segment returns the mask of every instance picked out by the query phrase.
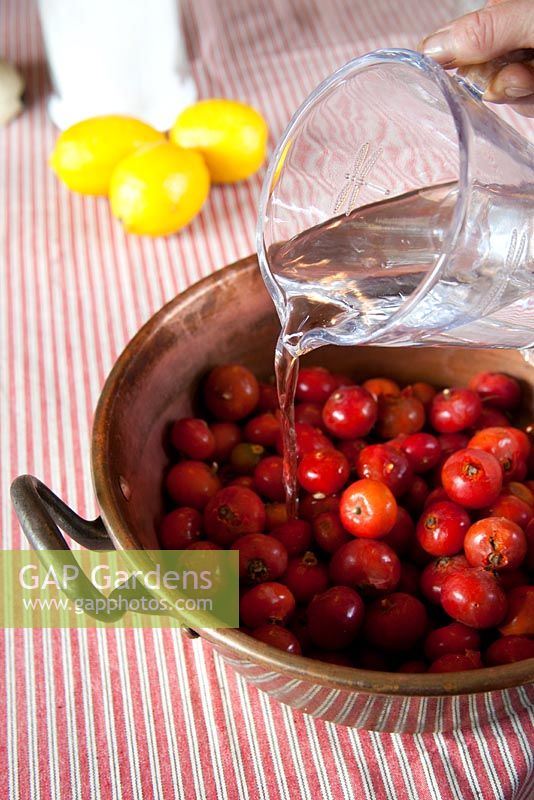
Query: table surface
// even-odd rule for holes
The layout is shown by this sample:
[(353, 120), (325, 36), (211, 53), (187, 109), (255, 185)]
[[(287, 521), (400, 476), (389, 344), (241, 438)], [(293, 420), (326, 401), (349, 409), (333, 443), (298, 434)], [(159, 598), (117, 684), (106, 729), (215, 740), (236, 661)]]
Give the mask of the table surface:
[[(249, 798), (485, 798), (527, 800), (534, 796), (533, 713), (528, 707), (520, 720), (506, 720), (478, 734), (404, 736), (351, 730), (318, 721), (273, 702), (241, 679), (200, 641), (189, 641), (172, 631), (128, 630), (3, 631), (0, 637), (3, 724), (0, 730), (0, 796), (12, 798)], [(4, 0), (0, 5), (1, 55), (19, 66), (27, 81), (25, 113), (0, 132), (1, 228), (0, 440), (2, 495), (2, 547), (26, 547), (7, 497), (13, 476), (28, 472), (39, 476), (75, 509), (89, 517), (97, 514), (91, 483), (89, 454), (92, 414), (108, 371), (131, 336), (156, 309), (194, 281), (253, 250), (256, 209), (262, 175), (234, 187), (215, 187), (202, 214), (180, 235), (152, 240), (125, 235), (103, 199), (76, 196), (57, 182), (46, 164), (57, 133), (46, 114), (47, 77), (38, 19), (32, 0)], [(317, 82), (351, 57), (380, 46), (415, 46), (422, 35), (454, 15), (454, 2), (364, 0), (187, 0), (183, 5), (189, 51), (200, 96), (236, 96), (262, 109), (270, 125), (272, 146), (293, 111)], [(532, 123), (518, 120), (519, 130), (532, 137)]]

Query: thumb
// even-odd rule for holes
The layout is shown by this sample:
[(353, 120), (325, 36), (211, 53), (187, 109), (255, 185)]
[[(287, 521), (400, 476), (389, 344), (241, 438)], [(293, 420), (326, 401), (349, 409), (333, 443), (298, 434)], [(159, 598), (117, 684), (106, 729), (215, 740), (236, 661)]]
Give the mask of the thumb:
[(506, 0), (458, 18), (445, 27), (432, 34), (424, 40), (420, 48), (424, 54), (446, 66), (456, 66), (481, 63), (506, 54), (514, 50), (534, 47), (534, 3), (530, 0)]

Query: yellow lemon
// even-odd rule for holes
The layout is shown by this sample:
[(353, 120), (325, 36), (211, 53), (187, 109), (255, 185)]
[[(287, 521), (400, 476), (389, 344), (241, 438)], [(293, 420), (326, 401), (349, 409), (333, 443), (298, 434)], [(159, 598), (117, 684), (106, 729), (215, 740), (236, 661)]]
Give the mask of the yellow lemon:
[(182, 149), (168, 142), (147, 145), (119, 163), (112, 174), (109, 193), (112, 213), (122, 221), (127, 231), (135, 234), (156, 236), (174, 233), (191, 221), (200, 210), (208, 195), (210, 184), (209, 172), (201, 155), (196, 152)]
[(232, 183), (246, 178), (256, 172), (264, 161), (268, 132), (267, 124), (261, 115), (251, 107), (241, 103), (224, 99), (207, 99), (199, 102), (185, 109), (178, 117), (170, 133), (171, 140), (180, 147), (196, 149), (201, 152), (204, 157), (213, 181), (219, 183)]
[(111, 174), (117, 163), (146, 143), (165, 141), (165, 135), (141, 121), (131, 117), (110, 115), (87, 119), (72, 126), (60, 134), (50, 158), (49, 162), (56, 175), (72, 190), (83, 194), (98, 195), (107, 195)]

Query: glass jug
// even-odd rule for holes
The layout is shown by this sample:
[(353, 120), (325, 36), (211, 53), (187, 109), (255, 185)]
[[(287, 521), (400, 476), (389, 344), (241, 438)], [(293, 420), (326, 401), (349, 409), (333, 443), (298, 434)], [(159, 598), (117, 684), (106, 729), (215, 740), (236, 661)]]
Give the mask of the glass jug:
[(482, 103), (480, 90), (463, 77), (452, 77), (430, 59), (408, 50), (379, 50), (349, 62), (317, 88), (295, 114), (273, 154), (262, 190), (257, 236), (260, 267), (282, 322), (284, 346), (295, 356), (324, 344), (430, 345), (435, 344), (528, 348), (534, 346), (534, 147)]

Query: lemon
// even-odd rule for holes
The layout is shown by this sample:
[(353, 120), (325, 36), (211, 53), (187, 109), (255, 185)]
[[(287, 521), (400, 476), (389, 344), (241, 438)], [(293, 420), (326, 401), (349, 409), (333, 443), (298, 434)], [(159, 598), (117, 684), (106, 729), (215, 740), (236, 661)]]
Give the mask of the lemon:
[(140, 147), (150, 142), (165, 141), (165, 136), (150, 126), (137, 119), (125, 116), (110, 116), (89, 118), (72, 126), (60, 134), (50, 158), (49, 162), (56, 175), (72, 190), (83, 194), (104, 195), (108, 193), (110, 177), (117, 163)]
[(181, 148), (167, 141), (147, 145), (119, 163), (112, 174), (109, 193), (112, 213), (122, 221), (127, 231), (135, 234), (156, 236), (174, 233), (187, 224), (199, 212), (207, 197), (210, 185), (209, 173), (203, 158), (199, 153)]
[(180, 147), (196, 149), (201, 152), (204, 157), (213, 181), (219, 183), (232, 183), (246, 178), (256, 172), (264, 161), (268, 131), (266, 122), (256, 110), (245, 104), (224, 99), (207, 99), (199, 102), (185, 109), (178, 117), (170, 133), (171, 140)]

